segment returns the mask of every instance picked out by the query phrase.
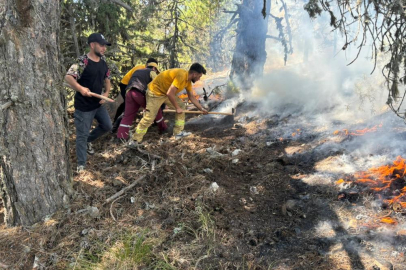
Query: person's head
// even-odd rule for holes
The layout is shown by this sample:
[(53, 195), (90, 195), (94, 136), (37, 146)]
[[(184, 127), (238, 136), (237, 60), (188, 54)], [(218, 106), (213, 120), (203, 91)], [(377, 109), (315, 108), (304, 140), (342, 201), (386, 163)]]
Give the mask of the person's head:
[(156, 62), (149, 62), (146, 67), (151, 69), (157, 73), (158, 74), (160, 73), (159, 70), (158, 66)]
[(147, 67), (149, 63), (154, 63), (158, 65), (158, 61), (154, 58), (148, 58), (147, 63), (146, 61), (146, 65)]
[(190, 68), (189, 71), (189, 79), (194, 83), (200, 80), (201, 76), (206, 74), (206, 70), (201, 64), (197, 63), (193, 63)]
[(102, 57), (106, 51), (107, 47), (107, 46), (111, 46), (111, 43), (110, 43), (106, 40), (102, 34), (98, 33), (92, 33), (88, 38), (88, 43), (90, 47), (90, 50), (95, 54), (100, 57)]

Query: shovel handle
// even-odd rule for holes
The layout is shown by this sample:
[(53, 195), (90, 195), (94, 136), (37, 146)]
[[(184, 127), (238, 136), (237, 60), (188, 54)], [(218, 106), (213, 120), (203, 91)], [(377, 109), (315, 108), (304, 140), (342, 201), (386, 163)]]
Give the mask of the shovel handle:
[[(184, 110), (183, 112), (186, 114), (203, 114), (203, 112), (201, 111), (192, 111)], [(208, 114), (226, 115), (233, 115), (233, 113), (229, 113), (215, 112), (208, 112)], [(163, 112), (166, 113), (176, 113), (176, 110), (166, 109), (164, 109)]]
[(109, 98), (102, 95), (97, 94), (92, 92), (90, 92), (91, 96), (101, 99), (105, 100), (109, 102), (115, 102), (115, 101)]

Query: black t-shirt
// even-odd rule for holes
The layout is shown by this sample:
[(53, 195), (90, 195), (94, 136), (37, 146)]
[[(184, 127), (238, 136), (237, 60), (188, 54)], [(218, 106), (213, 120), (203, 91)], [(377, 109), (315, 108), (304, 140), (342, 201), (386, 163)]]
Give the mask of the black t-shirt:
[[(86, 58), (87, 62), (83, 71), (80, 75), (80, 77), (77, 81), (80, 85), (87, 88), (92, 92), (99, 94), (101, 95), (105, 80), (109, 75), (109, 70), (106, 62), (101, 58), (99, 62), (95, 62), (88, 58)], [(95, 110), (101, 106), (99, 98), (91, 97), (87, 97), (83, 96), (80, 92), (76, 92), (74, 100), (74, 105), (75, 109), (85, 112)]]

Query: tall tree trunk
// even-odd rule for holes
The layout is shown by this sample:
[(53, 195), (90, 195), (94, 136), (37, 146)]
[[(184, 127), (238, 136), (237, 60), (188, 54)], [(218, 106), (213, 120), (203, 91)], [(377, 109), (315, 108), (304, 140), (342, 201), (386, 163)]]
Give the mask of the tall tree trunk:
[(62, 72), (60, 62), (59, 44), (60, 0), (39, 1), (33, 0), (2, 0), (0, 4), (0, 65), (3, 69), (0, 73), (0, 105), (13, 101), (13, 105), (0, 111), (0, 193), (6, 212), (5, 218), (7, 225), (30, 225), (39, 221), (69, 203), (69, 197), (72, 192), (70, 166), (68, 151), (68, 142), (67, 119), (65, 109), (66, 105), (61, 84)]
[(70, 17), (69, 19), (70, 23), (72, 37), (73, 39), (76, 56), (78, 59), (80, 56), (79, 45), (78, 43), (75, 24), (74, 12), (73, 7), (72, 8), (73, 2), (72, 4), (68, 4), (68, 6)]
[(170, 43), (171, 43), (170, 59), (169, 66), (170, 68), (174, 68), (179, 67), (178, 59), (177, 54), (177, 43), (179, 39), (179, 29), (178, 24), (179, 14), (180, 16), (178, 9), (178, 2), (175, 2), (173, 11), (174, 13), (174, 33)]
[(252, 85), (255, 76), (262, 76), (264, 66), (267, 56), (265, 46), (268, 27), (268, 22), (271, 4), (271, 0), (243, 0), (242, 4), (238, 6), (239, 21), (237, 27), (236, 46), (232, 61), (232, 66), (230, 76), (233, 80), (238, 79), (243, 88), (249, 89)]

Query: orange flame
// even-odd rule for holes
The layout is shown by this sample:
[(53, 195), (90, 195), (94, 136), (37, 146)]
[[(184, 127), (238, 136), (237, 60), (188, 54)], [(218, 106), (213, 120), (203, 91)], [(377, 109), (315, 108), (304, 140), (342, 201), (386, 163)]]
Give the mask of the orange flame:
[(381, 218), (380, 222), (383, 223), (384, 223), (392, 225), (396, 225), (398, 222), (394, 219), (390, 217), (385, 217)]
[(340, 184), (345, 182), (345, 180), (344, 179), (340, 179), (334, 183), (338, 184), (336, 185), (340, 185)]
[[(180, 94), (178, 97), (183, 100), (186, 101), (190, 100), (189, 99), (187, 94)], [(192, 89), (192, 92), (194, 96), (197, 100), (201, 97), (200, 96), (196, 94), (195, 90)]]
[(301, 129), (297, 129), (295, 133), (294, 131), (292, 134), (292, 137), (295, 137), (297, 135), (301, 135), (302, 131), (301, 133)]
[(338, 130), (334, 131), (333, 134), (333, 135), (337, 135), (350, 136), (348, 135), (355, 136), (362, 136), (366, 134), (367, 133), (375, 132), (384, 125), (381, 122), (381, 124), (373, 126), (372, 128), (366, 128), (359, 130), (355, 130), (355, 132), (349, 132), (348, 129), (343, 129), (342, 131)]
[(405, 186), (406, 182), (404, 178), (406, 174), (406, 167), (405, 160), (399, 155), (394, 162), (393, 160), (393, 164), (381, 166), (376, 168), (372, 168), (367, 171), (354, 173), (354, 177), (356, 178), (356, 183), (366, 186), (376, 193), (384, 193), (387, 198), (383, 201), (389, 205), (393, 205), (395, 203), (401, 207), (406, 209), (406, 188)]

